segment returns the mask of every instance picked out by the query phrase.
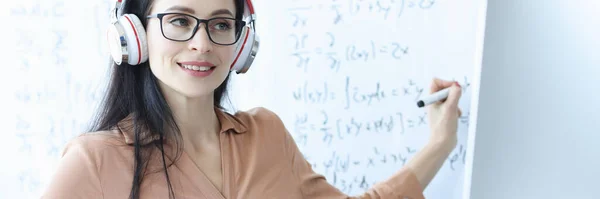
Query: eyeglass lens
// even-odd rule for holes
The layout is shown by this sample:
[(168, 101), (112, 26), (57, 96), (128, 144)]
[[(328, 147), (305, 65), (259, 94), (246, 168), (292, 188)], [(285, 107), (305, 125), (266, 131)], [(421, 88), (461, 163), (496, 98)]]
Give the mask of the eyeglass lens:
[[(189, 15), (181, 14), (165, 14), (162, 19), (162, 27), (163, 35), (169, 39), (181, 41), (188, 40), (195, 34), (194, 29), (199, 21)], [(212, 18), (205, 23), (206, 27), (199, 26), (198, 29), (206, 29), (209, 37), (212, 41), (218, 44), (227, 45), (235, 43), (237, 41), (239, 34), (239, 29), (241, 25), (234, 19), (228, 18)]]

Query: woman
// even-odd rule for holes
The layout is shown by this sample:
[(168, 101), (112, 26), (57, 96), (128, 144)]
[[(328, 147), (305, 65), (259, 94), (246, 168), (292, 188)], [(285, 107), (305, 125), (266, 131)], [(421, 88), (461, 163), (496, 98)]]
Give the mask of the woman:
[[(237, 42), (241, 31), (234, 21), (225, 21), (200, 23), (196, 32), (196, 19), (227, 18), (241, 19), (244, 4), (243, 0), (140, 0), (128, 2), (122, 10), (134, 14), (140, 19), (146, 33), (148, 61), (132, 67), (126, 63), (115, 65), (107, 95), (95, 127), (89, 133), (70, 141), (64, 150), (58, 170), (42, 198), (210, 198), (350, 198), (327, 182), (323, 176), (313, 172), (310, 165), (303, 157), (292, 138), (277, 115), (264, 108), (257, 108), (231, 115), (223, 111), (220, 103), (226, 92), (230, 68), (235, 56), (235, 48), (230, 40), (218, 38), (216, 34), (229, 32)], [(428, 114), (432, 131), (429, 143), (410, 160), (406, 166), (386, 180), (373, 186), (370, 190), (355, 198), (423, 198), (422, 191), (432, 179), (456, 144), (457, 117), (461, 114), (457, 106), (461, 91), (459, 85), (452, 82), (435, 79), (431, 86), (431, 92), (452, 86), (448, 100), (428, 106)], [(174, 28), (189, 27), (190, 34), (173, 34)], [(165, 15), (161, 13), (180, 13)]]

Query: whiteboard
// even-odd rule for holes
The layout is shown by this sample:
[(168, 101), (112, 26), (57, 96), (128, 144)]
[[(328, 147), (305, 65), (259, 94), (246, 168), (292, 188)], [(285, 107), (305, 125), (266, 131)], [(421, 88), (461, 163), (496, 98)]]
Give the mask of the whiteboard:
[[(460, 198), (465, 184), (465, 171), (469, 131), (473, 124), (471, 96), (476, 98), (482, 40), (485, 0), (451, 0), (334, 0), (330, 1), (302, 0), (255, 0), (255, 7), (258, 12), (258, 31), (261, 41), (260, 53), (248, 74), (233, 75), (231, 87), (232, 111), (264, 106), (276, 112), (283, 120), (309, 162), (335, 186), (348, 194), (357, 194), (394, 173), (424, 145), (429, 131), (424, 110), (416, 108), (415, 99), (427, 91), (431, 78), (437, 77), (457, 80), (466, 86), (460, 106), (463, 111), (458, 131), (459, 143), (426, 191), (426, 198)], [(8, 28), (1, 42), (8, 48), (2, 48), (2, 57), (8, 66), (2, 76), (3, 98), (9, 102), (3, 105), (2, 124), (6, 129), (4, 144), (0, 146), (7, 163), (0, 165), (0, 198), (38, 198), (55, 170), (64, 144), (77, 135), (85, 132), (104, 91), (108, 73), (108, 57), (104, 33), (109, 22), (108, 13), (114, 1), (107, 0), (90, 2), (70, 0), (25, 0), (5, 2), (0, 13)], [(355, 125), (361, 124), (360, 131)]]
[(388, 178), (405, 164), (426, 142), (429, 137), (429, 128), (425, 110), (416, 107), (416, 98), (428, 93), (432, 77), (454, 79), (464, 85), (464, 92), (459, 105), (464, 114), (459, 120), (458, 135), (459, 142), (425, 192), (426, 199), (454, 199), (463, 198), (463, 189), (469, 190), (468, 153), (470, 135), (468, 130), (474, 126), (472, 111), (476, 111), (476, 105), (472, 99), (476, 99), (483, 43), (486, 0), (385, 0), (282, 0), (278, 1), (257, 1), (255, 6), (257, 11), (257, 30), (262, 42), (256, 63), (247, 74), (236, 76), (240, 110), (263, 105), (280, 116), (314, 170), (324, 175), (330, 183), (349, 195), (360, 194), (376, 183)]
[(7, 107), (1, 110), (6, 118), (4, 142), (0, 147), (6, 161), (0, 167), (0, 198), (38, 198), (55, 170), (62, 150), (67, 141), (86, 130), (97, 106), (101, 99), (106, 82), (109, 62), (105, 44), (105, 30), (109, 22), (108, 13), (113, 1), (89, 1), (59, 0), (55, 1), (37, 0), (3, 1), (2, 18), (6, 28), (3, 35), (2, 61), (6, 60), (7, 76), (3, 83), (3, 98), (8, 102)]

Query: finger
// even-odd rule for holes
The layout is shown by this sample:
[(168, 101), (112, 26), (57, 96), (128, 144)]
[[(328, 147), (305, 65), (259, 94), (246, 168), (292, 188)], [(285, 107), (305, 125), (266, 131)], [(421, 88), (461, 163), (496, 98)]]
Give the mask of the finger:
[(461, 117), (462, 115), (462, 110), (461, 112), (460, 108), (458, 108), (458, 117)]
[(448, 81), (437, 78), (434, 78), (432, 81), (430, 89), (430, 94), (431, 94), (438, 91), (451, 86), (453, 85), (454, 81)]
[(458, 106), (458, 102), (460, 98), (462, 93), (460, 85), (456, 82), (455, 82), (450, 89), (450, 92), (446, 100), (445, 104), (448, 104), (452, 106), (456, 107)]

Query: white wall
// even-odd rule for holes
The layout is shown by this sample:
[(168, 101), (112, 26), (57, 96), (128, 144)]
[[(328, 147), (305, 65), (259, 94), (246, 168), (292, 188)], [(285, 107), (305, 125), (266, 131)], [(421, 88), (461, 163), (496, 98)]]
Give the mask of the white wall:
[(489, 0), (488, 7), (482, 71), (471, 185), (471, 199), (505, 199), (570, 198), (585, 199), (600, 198), (600, 131), (598, 127), (600, 120), (600, 3), (596, 0), (573, 0), (569, 1), (551, 0)]

